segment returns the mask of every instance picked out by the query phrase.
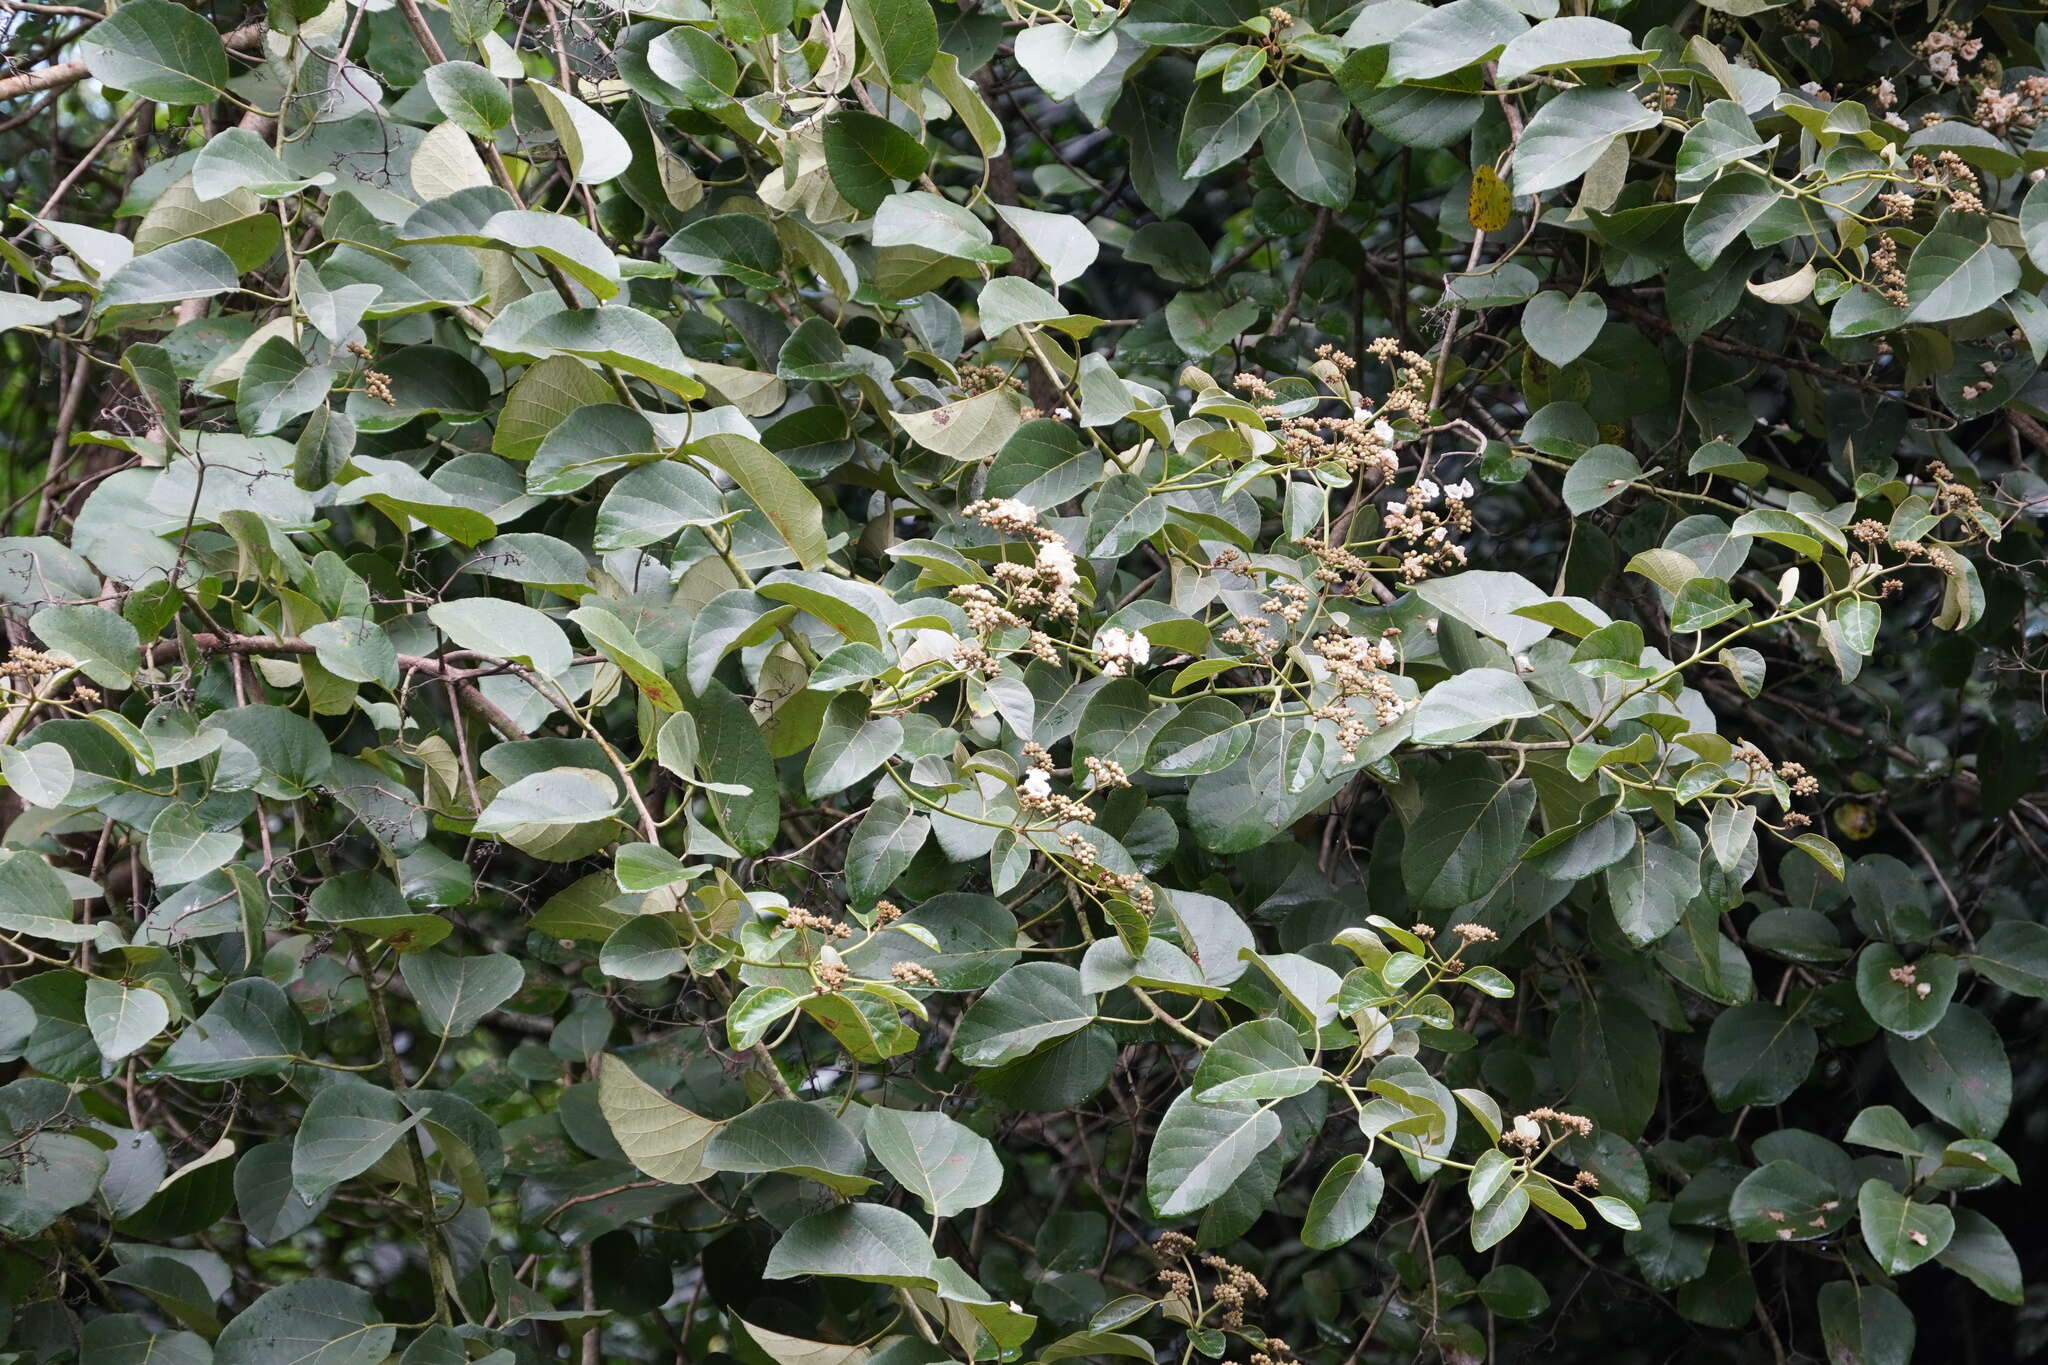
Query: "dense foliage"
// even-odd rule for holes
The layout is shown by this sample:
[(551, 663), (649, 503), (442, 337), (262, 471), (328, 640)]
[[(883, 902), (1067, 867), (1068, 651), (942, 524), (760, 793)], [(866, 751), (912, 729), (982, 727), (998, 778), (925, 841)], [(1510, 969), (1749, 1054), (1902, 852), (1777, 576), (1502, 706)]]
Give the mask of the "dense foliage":
[(2044, 917), (2042, 460), (2048, 457), (2048, 33), (2023, 5), (1538, 0), (941, 2), (922, 0), (221, 0), (1, 6), (0, 179), (14, 214), (0, 243), (4, 833), (0, 889), (0, 1360), (350, 1365), (731, 1359), (761, 1365), (1105, 1358), (1323, 1365), (1425, 1360), (2021, 1360), (2045, 1343), (2019, 1269), (2038, 1233)]

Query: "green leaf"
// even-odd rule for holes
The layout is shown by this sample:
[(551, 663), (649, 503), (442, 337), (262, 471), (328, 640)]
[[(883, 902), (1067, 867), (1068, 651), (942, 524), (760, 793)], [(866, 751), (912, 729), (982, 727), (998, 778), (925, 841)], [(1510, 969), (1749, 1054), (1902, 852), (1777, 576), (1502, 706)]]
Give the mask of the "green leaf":
[(1817, 1300), (1824, 1345), (1830, 1359), (1853, 1361), (1861, 1365), (1911, 1365), (1916, 1329), (1915, 1315), (1892, 1293), (1882, 1287), (1839, 1279), (1823, 1286)]
[(68, 750), (56, 743), (42, 742), (18, 749), (10, 745), (0, 745), (0, 774), (4, 774), (8, 785), (29, 805), (44, 808), (55, 808), (63, 805), (77, 778), (76, 766)]
[(1078, 219), (1068, 215), (997, 204), (995, 210), (1045, 267), (1055, 285), (1063, 285), (1083, 274), (1094, 262), (1100, 250), (1099, 242)]
[(1633, 944), (1643, 947), (1658, 940), (1675, 927), (1701, 885), (1699, 836), (1687, 825), (1659, 826), (1647, 835), (1636, 829), (1631, 850), (1605, 870), (1605, 881), (1616, 922)]
[(987, 1203), (997, 1195), (1003, 1182), (1003, 1168), (992, 1144), (984, 1137), (943, 1114), (874, 1107), (865, 1111), (864, 1132), (868, 1147), (886, 1170), (922, 1201), (928, 1214), (946, 1218)]
[(229, 982), (205, 1013), (186, 1027), (157, 1061), (157, 1072), (189, 1081), (209, 1082), (286, 1073), (303, 1046), (301, 1020), (282, 990), (265, 979), (252, 977)]
[(1686, 254), (1701, 270), (1711, 269), (1736, 243), (1743, 233), (1761, 220), (1781, 199), (1779, 191), (1762, 177), (1738, 171), (1715, 180), (1698, 199), (1687, 218), (1682, 236)]
[(189, 105), (211, 103), (229, 81), (227, 53), (218, 33), (204, 17), (169, 0), (129, 0), (90, 30), (79, 52), (93, 76), (104, 84), (158, 102)]
[(224, 198), (246, 188), (262, 200), (291, 196), (311, 186), (330, 184), (334, 177), (327, 171), (310, 178), (295, 175), (272, 149), (253, 132), (236, 126), (216, 134), (200, 152), (190, 173), (193, 193), (201, 203)]
[(1421, 813), (1408, 832), (1402, 855), (1402, 877), (1419, 908), (1458, 908), (1486, 897), (1511, 870), (1523, 845), (1537, 794), (1527, 779), (1507, 780), (1491, 762), (1477, 754), (1461, 754), (1443, 765), (1425, 780)]
[[(1268, 166), (1286, 187), (1307, 201), (1330, 209), (1341, 209), (1351, 201), (1355, 177), (1355, 156), (1342, 131), (1350, 109), (1335, 84), (1321, 80), (1271, 87), (1280, 92), (1277, 109), (1265, 130), (1265, 157)], [(1453, 8), (1461, 4), (1498, 4), (1500, 0), (1455, 0)]]
[(116, 1062), (138, 1051), (156, 1037), (169, 1024), (170, 1014), (167, 1002), (157, 991), (141, 986), (130, 987), (107, 979), (95, 977), (87, 980), (85, 991), (85, 1017), (94, 1041), (106, 1062)]
[(1333, 1164), (1313, 1194), (1301, 1231), (1301, 1240), (1316, 1250), (1332, 1250), (1353, 1240), (1369, 1225), (1378, 1208), (1384, 1189), (1384, 1175), (1360, 1153), (1351, 1153)]
[(1324, 1078), (1322, 1068), (1308, 1064), (1294, 1027), (1276, 1019), (1261, 1019), (1238, 1025), (1219, 1035), (1203, 1053), (1193, 1080), (1192, 1093), (1205, 1105), (1233, 1101), (1261, 1101), (1287, 1099), (1311, 1090)]
[(954, 1039), (955, 1053), (969, 1066), (992, 1067), (1020, 1058), (1088, 1026), (1096, 1018), (1094, 1004), (1082, 990), (1080, 974), (1072, 967), (1050, 962), (1032, 962), (1011, 968), (976, 1000), (962, 1018)]
[(1198, 1101), (1191, 1090), (1178, 1095), (1156, 1129), (1146, 1172), (1146, 1194), (1159, 1218), (1174, 1218), (1197, 1212), (1222, 1197), (1259, 1156), (1281, 1136), (1280, 1120), (1270, 1107), (1244, 1101), (1211, 1104)]
[(2019, 214), (2019, 225), (2028, 256), (2037, 267), (2048, 271), (2048, 192), (2042, 189), (2042, 182), (2036, 182), (2026, 195)]
[(733, 53), (708, 32), (680, 24), (661, 33), (646, 48), (646, 64), (653, 75), (682, 96), (691, 106), (709, 111), (726, 105), (738, 85), (738, 66)]
[(1914, 250), (1906, 269), (1906, 290), (1910, 303), (1907, 320), (1916, 323), (1938, 322), (1970, 316), (1993, 306), (2019, 285), (2019, 262), (2008, 248), (1990, 239), (1981, 217), (1952, 214), (1944, 216)]
[(663, 711), (680, 712), (684, 704), (680, 694), (668, 680), (659, 659), (649, 652), (627, 624), (612, 613), (600, 607), (584, 606), (570, 612), (570, 617), (593, 646), (631, 681), (648, 700)]
[(524, 986), (525, 971), (518, 958), (498, 953), (462, 957), (436, 951), (403, 955), (399, 961), (401, 974), (426, 1023), (438, 1036), (462, 1039), (474, 1031), (487, 1014), (503, 1005)]
[(138, 634), (134, 626), (118, 613), (98, 605), (48, 606), (34, 614), (28, 625), (49, 647), (73, 660), (87, 677), (104, 688), (125, 690), (132, 685), (134, 672), (140, 667)]
[(815, 1275), (902, 1286), (933, 1286), (933, 1251), (923, 1231), (910, 1215), (881, 1205), (852, 1203), (798, 1220), (780, 1237), (761, 1274), (769, 1280)]
[(584, 185), (604, 184), (624, 173), (633, 160), (629, 143), (605, 117), (574, 96), (540, 81), (527, 81), (526, 86), (535, 95), (566, 154), (575, 180)]
[(616, 812), (620, 803), (615, 784), (607, 774), (593, 769), (557, 768), (528, 775), (500, 791), (486, 806), (473, 827), (478, 834), (502, 834), (515, 843), (529, 831), (557, 826), (583, 825), (605, 820)]
[(1572, 463), (1563, 482), (1562, 494), (1567, 507), (1575, 514), (1582, 515), (1604, 505), (1627, 490), (1629, 485), (1642, 477), (1643, 472), (1634, 455), (1617, 446), (1603, 444), (1593, 446)]
[(1818, 1041), (1813, 1028), (1784, 1006), (1758, 1001), (1725, 1011), (1715, 1018), (1707, 1039), (1703, 1069), (1709, 1090), (1720, 1109), (1731, 1110), (1747, 1105), (1779, 1104), (1805, 1081), (1817, 1056)]
[(181, 805), (164, 806), (150, 825), (146, 846), (150, 872), (160, 885), (171, 887), (195, 881), (233, 860), (242, 850), (241, 836), (233, 830), (212, 832), (193, 807)]
[(1388, 56), (1387, 81), (1397, 83), (1421, 83), (1486, 61), (1500, 54), (1505, 45), (1525, 35), (1529, 23), (1517, 9), (1501, 0), (1454, 0), (1421, 16), (1394, 39)]
[(1924, 954), (1909, 967), (1896, 949), (1885, 943), (1867, 946), (1857, 962), (1856, 983), (1857, 996), (1872, 1019), (1888, 1032), (1905, 1039), (1918, 1038), (1934, 1029), (1943, 1018), (1954, 995), (1959, 974), (1957, 959), (1943, 954)]
[(1427, 690), (1413, 713), (1411, 734), (1418, 745), (1445, 745), (1471, 739), (1508, 722), (1541, 713), (1539, 704), (1518, 675), (1503, 669), (1477, 668), (1457, 674)]
[(1973, 1138), (1994, 1138), (2011, 1110), (2012, 1074), (2002, 1040), (1984, 1016), (1968, 1006), (1952, 1005), (1932, 1031), (1911, 1040), (1889, 1035), (1884, 1045), (1894, 1071), (1917, 1100), (1938, 1118)]
[(822, 508), (818, 500), (790, 470), (786, 464), (757, 443), (738, 435), (718, 434), (693, 441), (686, 450), (729, 476), (769, 521), (805, 569), (822, 567), (828, 555)]
[(695, 469), (678, 461), (661, 461), (631, 469), (612, 486), (599, 510), (596, 529), (596, 547), (602, 551), (635, 548), (665, 540), (687, 527), (715, 526), (729, 518), (720, 490)]
[(1979, 937), (1976, 947), (1965, 959), (1973, 969), (2009, 991), (2035, 999), (2048, 998), (2048, 927), (2031, 921), (2014, 919), (1995, 923)]
[(1008, 389), (995, 390), (922, 412), (891, 412), (893, 419), (919, 446), (956, 460), (977, 461), (990, 458), (1003, 448), (1021, 424), (1019, 401)]
[(545, 677), (558, 678), (567, 673), (574, 655), (567, 636), (552, 618), (524, 604), (496, 598), (477, 597), (434, 603), (428, 610), (428, 618), (457, 645), (492, 659), (527, 663)]
[(1704, 179), (1732, 164), (1767, 152), (1777, 144), (1778, 138), (1761, 139), (1741, 104), (1731, 100), (1716, 100), (1707, 104), (1698, 123), (1687, 131), (1676, 158), (1675, 167), (1677, 179), (1682, 182)]
[(1476, 1207), (1471, 1220), (1471, 1239), (1474, 1251), (1483, 1252), (1496, 1246), (1518, 1227), (1528, 1212), (1531, 1202), (1529, 1191), (1525, 1183), (1518, 1181), (1501, 1185), (1487, 1200)]
[(507, 210), (495, 213), (472, 231), (445, 232), (424, 236), (409, 236), (407, 240), (497, 247), (513, 251), (527, 251), (556, 266), (601, 299), (609, 299), (619, 294), (621, 277), (619, 263), (603, 239), (582, 224), (564, 215), (524, 210)]
[(1592, 1002), (1567, 1006), (1559, 1011), (1550, 1038), (1550, 1050), (1562, 1086), (1576, 1108), (1609, 1130), (1629, 1138), (1639, 1135), (1656, 1107), (1662, 1066), (1662, 1043), (1654, 1026), (1635, 1005), (1617, 995), (1606, 994)]
[(796, 17), (792, 0), (717, 0), (714, 8), (720, 27), (733, 42), (742, 46), (756, 45), (790, 27)]
[(544, 357), (551, 352), (559, 352), (609, 366), (646, 380), (686, 400), (703, 397), (703, 385), (696, 379), (673, 334), (652, 315), (621, 305), (554, 312), (519, 335), (517, 345)]
[(39, 854), (17, 850), (0, 859), (0, 931), (60, 942), (85, 942), (97, 936), (97, 930), (91, 925), (73, 923), (72, 892), (53, 868)]
[(1155, 46), (1201, 46), (1219, 39), (1262, 11), (1256, 0), (1131, 0), (1119, 29), (1142, 43)]
[(1625, 89), (1583, 87), (1568, 90), (1549, 101), (1529, 120), (1518, 143), (1513, 168), (1514, 191), (1517, 196), (1535, 195), (1570, 184), (1591, 169), (1615, 138), (1657, 126), (1660, 117)]
[(869, 236), (876, 247), (906, 246), (917, 247), (946, 256), (984, 264), (1001, 265), (1008, 259), (1008, 252), (995, 246), (988, 229), (970, 210), (925, 190), (890, 195), (879, 205)]
[(1858, 1194), (1857, 1209), (1864, 1241), (1880, 1268), (1887, 1274), (1900, 1275), (1928, 1262), (1945, 1249), (1954, 1233), (1954, 1216), (1946, 1205), (1917, 1203), (1899, 1192), (1886, 1180), (1875, 1178), (1865, 1181)]
[(92, 1200), (110, 1166), (107, 1154), (98, 1146), (78, 1134), (40, 1130), (14, 1142), (17, 1149), (7, 1172), (12, 1179), (0, 1186), (0, 1234), (13, 1239), (29, 1239), (43, 1233), (68, 1211)]
[(746, 213), (730, 213), (699, 219), (669, 238), (661, 249), (662, 257), (687, 274), (711, 277), (727, 276), (753, 288), (770, 289), (780, 286), (783, 266), (782, 247), (770, 222)]
[(1047, 96), (1056, 102), (1071, 99), (1106, 69), (1117, 52), (1116, 34), (1106, 29), (1085, 35), (1066, 23), (1053, 22), (1032, 25), (1017, 34), (1013, 44), (1016, 61)]
[(698, 1183), (714, 1170), (704, 1160), (709, 1145), (721, 1124), (698, 1115), (671, 1100), (635, 1074), (623, 1060), (608, 1055), (598, 1070), (598, 1104), (610, 1131), (632, 1163), (646, 1175), (669, 1184), (684, 1185)]
[(1479, 1295), (1489, 1312), (1512, 1319), (1531, 1319), (1541, 1316), (1550, 1306), (1550, 1297), (1540, 1281), (1528, 1271), (1517, 1265), (1503, 1264), (1493, 1268), (1479, 1282)]
[(1567, 16), (1545, 19), (1508, 41), (1498, 60), (1494, 79), (1500, 82), (1518, 82), (1533, 73), (1557, 70), (1583, 70), (1644, 63), (1657, 54), (1638, 45), (1627, 29), (1603, 19)]
[(1233, 164), (1249, 151), (1281, 109), (1282, 97), (1278, 85), (1229, 92), (1216, 84), (1204, 82), (1198, 87), (1181, 130), (1178, 151), (1181, 174), (1196, 179)]
[(266, 1292), (227, 1325), (214, 1345), (214, 1365), (278, 1365), (283, 1361), (299, 1365), (374, 1365), (388, 1357), (397, 1336), (397, 1325), (383, 1322), (369, 1293), (351, 1284), (327, 1279), (312, 1278), (294, 1281)]
[(1744, 1241), (1764, 1243), (1815, 1240), (1835, 1234), (1847, 1222), (1850, 1210), (1837, 1188), (1795, 1161), (1773, 1160), (1746, 1176), (1731, 1198), (1729, 1217), (1736, 1235)]
[(367, 1171), (420, 1121), (418, 1114), (410, 1113), (389, 1090), (350, 1078), (330, 1084), (309, 1101), (293, 1142), (292, 1178), (295, 1189), (304, 1200), (316, 1199), (338, 1185)]
[(726, 1122), (710, 1140), (701, 1160), (712, 1170), (745, 1173), (780, 1172), (807, 1177), (846, 1195), (858, 1194), (877, 1183), (865, 1175), (866, 1154), (856, 1134), (821, 1107), (794, 1100), (769, 1100)]
[(512, 120), (512, 102), (503, 82), (483, 67), (471, 62), (458, 60), (439, 63), (425, 71), (425, 84), (436, 105), (447, 118), (472, 136), (481, 139), (490, 139)]
[(1588, 291), (1567, 298), (1562, 292), (1551, 290), (1536, 295), (1525, 305), (1522, 316), (1523, 337), (1538, 355), (1558, 367), (1569, 365), (1586, 351), (1597, 339), (1608, 318), (1607, 305), (1598, 295)]
[(903, 723), (895, 716), (870, 714), (868, 697), (857, 693), (844, 693), (834, 698), (827, 708), (804, 771), (805, 788), (814, 800), (836, 794), (873, 773), (900, 748), (903, 737)]
[(835, 112), (825, 125), (824, 142), (828, 168), (833, 183), (843, 197), (863, 214), (872, 215), (895, 190), (897, 182), (914, 182), (929, 165), (930, 155), (919, 140), (887, 120), (858, 110), (844, 109)]
[(849, 0), (861, 46), (877, 67), (882, 78), (894, 87), (913, 88), (928, 74), (940, 48), (936, 17), (926, 0)]
[(2019, 1261), (2006, 1236), (1991, 1220), (1971, 1209), (1959, 1208), (1954, 1211), (1954, 1232), (1947, 1246), (1937, 1258), (1941, 1264), (1968, 1279), (1982, 1291), (1999, 1302), (2016, 1305), (2024, 1302), (2025, 1288)]

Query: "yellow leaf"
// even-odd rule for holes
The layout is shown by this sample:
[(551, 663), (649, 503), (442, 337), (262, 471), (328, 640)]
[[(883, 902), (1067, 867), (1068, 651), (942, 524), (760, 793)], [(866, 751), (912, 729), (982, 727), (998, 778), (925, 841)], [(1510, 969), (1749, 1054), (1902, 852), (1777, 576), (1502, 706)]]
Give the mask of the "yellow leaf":
[(1481, 165), (1473, 174), (1468, 201), (1468, 219), (1473, 228), (1487, 232), (1500, 231), (1507, 226), (1512, 215), (1512, 196), (1506, 183), (1491, 166)]

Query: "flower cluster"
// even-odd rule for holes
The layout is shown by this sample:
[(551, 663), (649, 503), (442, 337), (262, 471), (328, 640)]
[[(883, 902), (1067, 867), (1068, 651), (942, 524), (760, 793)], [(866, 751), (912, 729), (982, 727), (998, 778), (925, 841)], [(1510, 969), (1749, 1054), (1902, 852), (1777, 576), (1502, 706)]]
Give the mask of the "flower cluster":
[(1150, 642), (1142, 631), (1126, 631), (1118, 627), (1107, 627), (1098, 633), (1093, 646), (1101, 665), (1103, 676), (1112, 678), (1124, 676), (1128, 671), (1142, 667), (1149, 661), (1151, 649)]
[(1529, 1152), (1542, 1144), (1545, 1138), (1544, 1124), (1552, 1124), (1573, 1136), (1583, 1138), (1591, 1136), (1595, 1126), (1591, 1119), (1545, 1106), (1540, 1106), (1517, 1117), (1502, 1135), (1502, 1140)]
[(1982, 49), (1982, 40), (1969, 35), (1968, 30), (1958, 23), (1948, 22), (1933, 29), (1916, 46), (1915, 50), (1924, 61), (1934, 81), (1940, 84), (1957, 84), (1962, 80), (1962, 64), (1976, 60)]
[[(963, 514), (998, 532), (1036, 542), (1032, 563), (1001, 562), (993, 567), (992, 575), (1010, 595), (1012, 607), (1039, 613), (1056, 620), (1078, 618), (1080, 606), (1072, 594), (1080, 579), (1078, 560), (1058, 533), (1040, 523), (1038, 509), (1015, 498), (981, 499), (965, 506)], [(1023, 625), (1023, 619), (1012, 611), (998, 619), (1001, 625)], [(1033, 652), (1045, 658), (1050, 645), (1033, 640)], [(965, 601), (975, 595), (955, 591), (954, 596)], [(981, 602), (994, 602), (984, 589)], [(969, 605), (970, 620), (977, 607)]]
[(1474, 524), (1469, 502), (1476, 491), (1467, 479), (1443, 486), (1426, 477), (1417, 480), (1401, 499), (1385, 503), (1383, 524), (1389, 535), (1406, 543), (1400, 554), (1400, 572), (1407, 583), (1419, 582), (1439, 570), (1454, 570), (1467, 564), (1467, 551), (1452, 536), (1469, 533)]
[[(1398, 627), (1390, 627), (1377, 638), (1333, 632), (1318, 636), (1309, 646), (1328, 668), (1330, 680), (1337, 690), (1337, 700), (1318, 708), (1313, 714), (1338, 726), (1337, 740), (1347, 759), (1355, 758), (1359, 744), (1376, 729), (1393, 723), (1417, 704), (1413, 698), (1404, 698), (1395, 686), (1391, 670), (1399, 663)], [(1353, 699), (1362, 699), (1372, 711), (1373, 726), (1369, 728), (1360, 714), (1348, 704)]]
[(852, 937), (852, 929), (845, 923), (800, 907), (793, 907), (783, 915), (783, 924), (788, 928), (814, 931), (830, 939), (844, 940)]

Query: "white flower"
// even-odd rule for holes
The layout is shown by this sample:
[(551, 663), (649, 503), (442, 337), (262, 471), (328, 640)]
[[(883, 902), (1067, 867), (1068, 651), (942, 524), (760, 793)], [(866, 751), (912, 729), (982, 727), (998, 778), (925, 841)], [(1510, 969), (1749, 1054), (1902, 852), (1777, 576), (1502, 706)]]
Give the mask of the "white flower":
[(1462, 480), (1446, 487), (1444, 491), (1451, 498), (1462, 500), (1470, 500), (1475, 494), (1475, 489), (1469, 480)]
[(1526, 654), (1518, 654), (1513, 657), (1517, 673), (1528, 674), (1533, 672), (1533, 663)]
[(1055, 407), (1054, 415), (1057, 420), (1066, 421), (1072, 419), (1073, 414), (1070, 408), (1063, 406)]
[(1907, 121), (1895, 111), (1884, 115), (1884, 121), (1902, 131), (1910, 131)]
[(1442, 490), (1434, 481), (1424, 478), (1417, 481), (1412, 490), (1415, 500), (1424, 506), (1431, 504), (1440, 496)]
[(1043, 571), (1051, 573), (1062, 589), (1070, 589), (1079, 583), (1077, 560), (1071, 551), (1062, 542), (1046, 542), (1039, 545), (1036, 557), (1037, 566)]
[(1015, 498), (1003, 498), (994, 501), (990, 506), (989, 510), (991, 517), (1024, 525), (1036, 524), (1038, 516), (1038, 509)]
[(1143, 666), (1149, 660), (1150, 644), (1142, 631), (1126, 632), (1118, 627), (1108, 627), (1099, 633), (1095, 642), (1096, 652), (1105, 664), (1114, 666), (1120, 674), (1124, 666)]
[(1391, 640), (1383, 637), (1378, 641), (1377, 652), (1379, 661), (1382, 666), (1391, 666), (1397, 661), (1397, 651)]
[(1391, 501), (1386, 506), (1386, 510), (1391, 514), (1399, 516), (1406, 516), (1410, 508), (1405, 502)]
[(1374, 439), (1383, 445), (1391, 446), (1397, 444), (1397, 436), (1390, 423), (1383, 419), (1374, 421), (1372, 432)]
[(1520, 1143), (1533, 1144), (1541, 1140), (1541, 1130), (1537, 1122), (1525, 1114), (1517, 1117), (1514, 1121), (1512, 1127), (1513, 1138)]
[(1036, 801), (1048, 799), (1051, 790), (1049, 776), (1042, 770), (1033, 768), (1025, 777), (1018, 788), (1021, 795), (1028, 799)]

